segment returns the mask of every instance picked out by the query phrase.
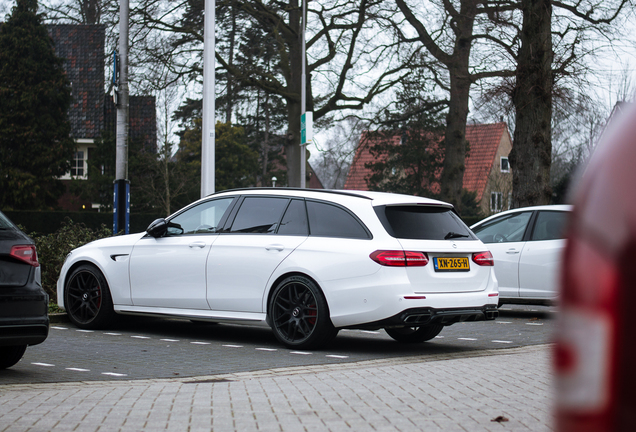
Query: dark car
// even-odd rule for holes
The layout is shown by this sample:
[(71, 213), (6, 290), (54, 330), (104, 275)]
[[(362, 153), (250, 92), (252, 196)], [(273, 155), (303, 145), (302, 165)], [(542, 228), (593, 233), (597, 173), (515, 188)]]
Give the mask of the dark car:
[(41, 343), (47, 338), (49, 330), (48, 305), (48, 297), (41, 285), (41, 273), (34, 242), (7, 218), (4, 214), (0, 211), (0, 370), (13, 366), (22, 358), (27, 346)]

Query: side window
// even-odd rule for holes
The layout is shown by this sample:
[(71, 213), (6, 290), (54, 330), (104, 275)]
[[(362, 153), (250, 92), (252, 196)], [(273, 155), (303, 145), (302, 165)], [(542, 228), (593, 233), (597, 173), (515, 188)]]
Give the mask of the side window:
[(342, 208), (337, 206), (325, 203), (312, 201), (306, 201), (309, 220), (310, 232), (311, 236), (320, 236), (359, 239), (369, 239), (370, 235), (360, 222), (351, 214)]
[(222, 218), (232, 202), (235, 198), (223, 198), (214, 200), (207, 201), (189, 209), (173, 218), (169, 222), (169, 227), (167, 233), (170, 236), (186, 234), (196, 234), (215, 233)]
[(235, 218), (230, 231), (232, 233), (274, 233), (277, 228), (284, 210), (289, 202), (289, 198), (265, 197), (255, 197), (251, 196), (245, 198)]
[(523, 212), (499, 217), (472, 230), (482, 242), (487, 243), (516, 242), (521, 241), (531, 216), (532, 212)]
[(304, 200), (292, 200), (284, 215), (277, 233), (283, 235), (308, 235), (309, 231), (306, 208)]
[(568, 213), (559, 211), (540, 211), (537, 217), (531, 240), (535, 241), (561, 239), (564, 238), (564, 234)]

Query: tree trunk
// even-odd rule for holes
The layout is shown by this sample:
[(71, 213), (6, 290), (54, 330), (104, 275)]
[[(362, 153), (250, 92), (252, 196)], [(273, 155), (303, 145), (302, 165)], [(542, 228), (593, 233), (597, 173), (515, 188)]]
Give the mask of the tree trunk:
[(516, 77), (516, 85), (513, 91), (512, 98), (516, 112), (516, 118), (513, 147), (509, 157), (513, 175), (512, 207), (516, 208), (525, 206), (549, 204), (551, 200), (550, 174), (551, 160), (552, 72), (552, 59), (551, 22), (552, 8), (550, 0), (522, 0), (523, 14), (523, 25)]
[(440, 182), (442, 199), (453, 204), (461, 215), (461, 202), (467, 145), (466, 136), (466, 129), (468, 110), (470, 79), (468, 79), (468, 68), (467, 63), (464, 71), (458, 72), (451, 71), (451, 96), (449, 102), (449, 109), (445, 134), (445, 146), (443, 167)]
[(459, 16), (455, 18), (456, 22), (455, 29), (456, 36), (453, 54), (445, 63), (450, 75), (450, 89), (449, 108), (445, 138), (445, 154), (440, 183), (442, 200), (452, 202), (459, 214), (461, 214), (461, 201), (467, 149), (466, 132), (467, 118), (469, 110), (469, 94), (472, 81), (469, 69), (473, 34), (474, 19), (477, 13), (477, 2), (473, 0), (462, 0)]
[(287, 169), (287, 187), (300, 187), (300, 139), (301, 91), (302, 58), (301, 45), (301, 11), (298, 0), (291, 0), (289, 3), (290, 7), (289, 18), (289, 26), (297, 32), (298, 38), (288, 41), (289, 45), (289, 67), (287, 80), (287, 86), (293, 96), (286, 97), (286, 101), (288, 118), (288, 129), (286, 139), (285, 149)]

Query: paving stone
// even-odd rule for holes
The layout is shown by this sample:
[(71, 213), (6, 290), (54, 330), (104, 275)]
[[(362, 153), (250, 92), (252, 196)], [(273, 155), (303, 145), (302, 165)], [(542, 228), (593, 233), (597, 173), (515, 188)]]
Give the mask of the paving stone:
[[(357, 431), (364, 430), (387, 431), (548, 431), (553, 430), (551, 377), (548, 345), (487, 352), (471, 357), (405, 362), (363, 362), (355, 364), (282, 368), (256, 372), (222, 375), (231, 382), (209, 382), (216, 376), (182, 379), (15, 385), (0, 385), (0, 431), (99, 431), (109, 430), (132, 431), (147, 430), (188, 431)], [(502, 415), (509, 420), (500, 424), (491, 420)]]

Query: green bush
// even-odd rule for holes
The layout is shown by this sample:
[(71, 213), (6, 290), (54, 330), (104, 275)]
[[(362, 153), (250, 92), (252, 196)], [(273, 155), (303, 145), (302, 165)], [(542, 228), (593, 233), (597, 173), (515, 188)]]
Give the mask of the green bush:
[(51, 303), (57, 303), (57, 291), (56, 286), (60, 271), (66, 257), (70, 251), (85, 244), (98, 239), (112, 236), (112, 229), (104, 225), (95, 230), (88, 228), (82, 223), (74, 223), (70, 218), (66, 218), (59, 229), (55, 232), (51, 234), (40, 236), (31, 234), (35, 242), (42, 273), (42, 283), (43, 287), (50, 297)]

